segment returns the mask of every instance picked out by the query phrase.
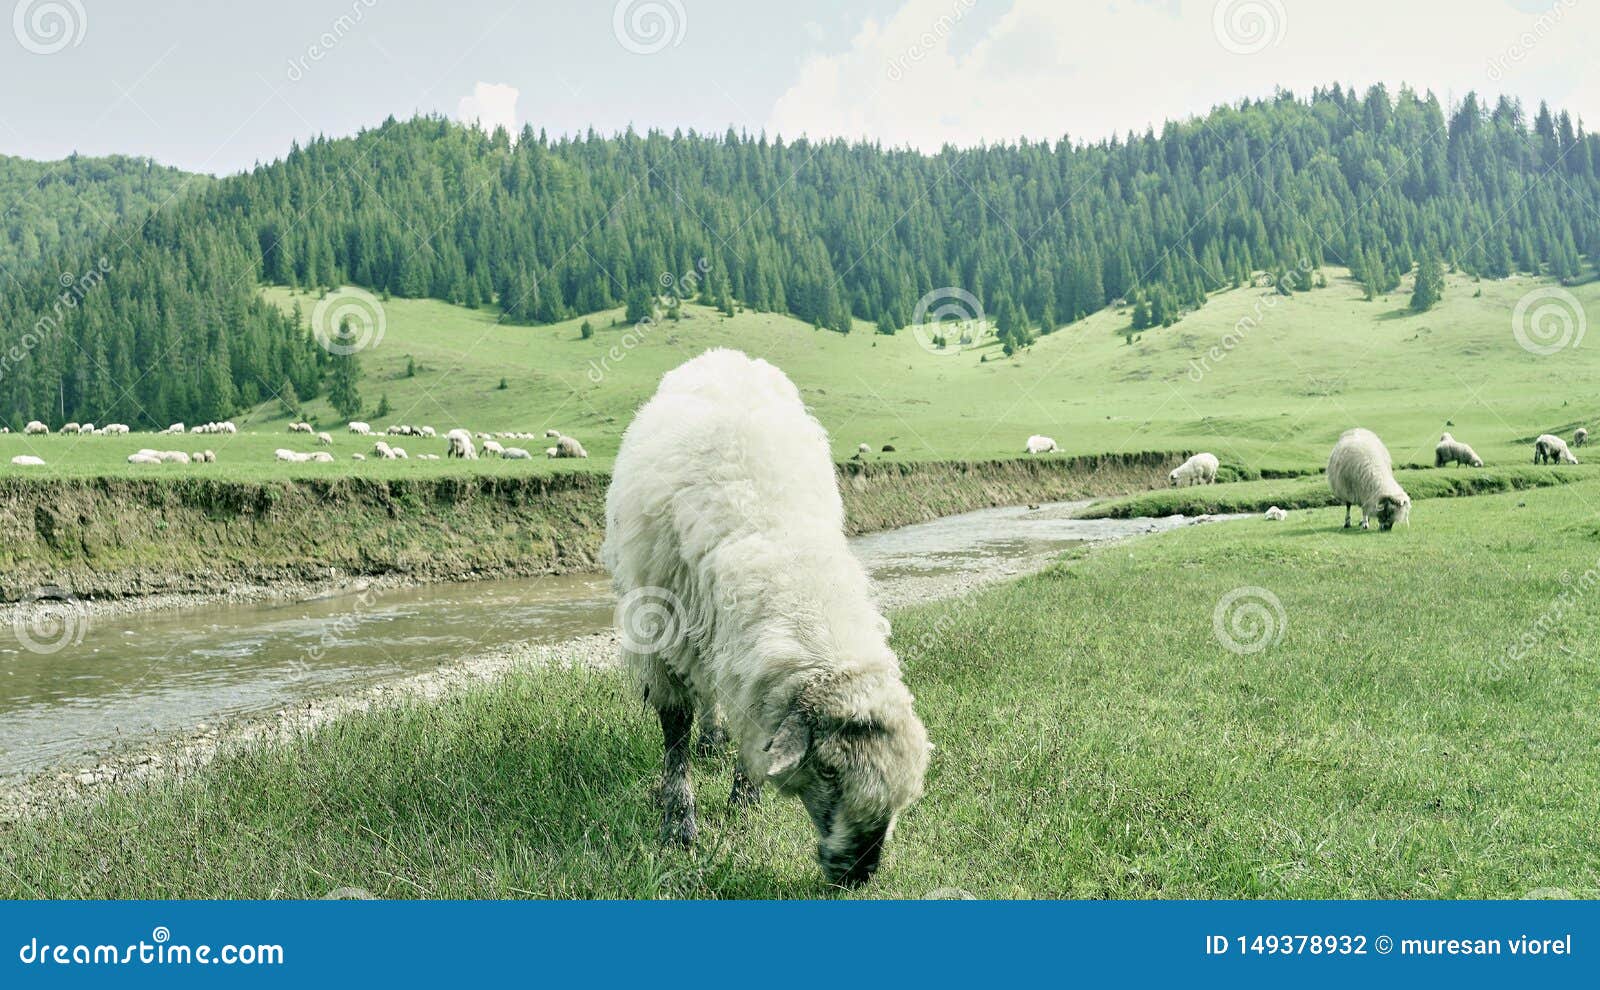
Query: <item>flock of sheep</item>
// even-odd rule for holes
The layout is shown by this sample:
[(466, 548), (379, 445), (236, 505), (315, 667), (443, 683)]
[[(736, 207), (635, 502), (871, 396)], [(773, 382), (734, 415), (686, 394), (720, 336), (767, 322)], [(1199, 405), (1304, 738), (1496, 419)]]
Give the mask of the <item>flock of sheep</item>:
[[(476, 433), (476, 437), (465, 429), (454, 429), (445, 434), (445, 457), (476, 460), (479, 456), (528, 461), (534, 456), (524, 447), (501, 445), (501, 439), (534, 439), (536, 434), (523, 432)], [(214, 450), (185, 451), (144, 448), (127, 457), (128, 464), (141, 465), (211, 463), (217, 460)], [(580, 441), (551, 428), (544, 435), (554, 443), (543, 450), (546, 458), (588, 458), (588, 453)], [(236, 424), (225, 420), (188, 427), (176, 422), (157, 432), (157, 436), (239, 433)], [(279, 447), (273, 454), (277, 461), (293, 463), (332, 463), (336, 459), (329, 451), (300, 451)], [(61, 434), (90, 435), (126, 435), (131, 431), (125, 424), (111, 424), (97, 429), (93, 424), (66, 423)], [(317, 446), (334, 446), (332, 434), (316, 430), (309, 422), (297, 421), (289, 424), (288, 432), (312, 435)], [(431, 426), (392, 425), (386, 429), (383, 435), (434, 438), (438, 435)], [(412, 459), (405, 449), (379, 439), (370, 453), (379, 459), (394, 460)], [(12, 457), (13, 466), (45, 466), (46, 462), (37, 455), (27, 454)], [(35, 420), (28, 423), (23, 432), (28, 435), (49, 435), (50, 426)], [(368, 437), (374, 433), (368, 423), (353, 421), (348, 424), (349, 433)], [(439, 454), (421, 453), (414, 456), (419, 460), (440, 460)], [(357, 451), (350, 456), (357, 461), (365, 461), (368, 455)], [(9, 428), (0, 427), (0, 433), (10, 433)]]

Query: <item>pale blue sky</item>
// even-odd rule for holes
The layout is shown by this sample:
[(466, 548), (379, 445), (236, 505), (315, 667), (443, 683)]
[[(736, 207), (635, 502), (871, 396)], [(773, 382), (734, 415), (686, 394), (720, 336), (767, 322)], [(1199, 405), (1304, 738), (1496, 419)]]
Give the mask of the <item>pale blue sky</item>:
[(1098, 138), (1286, 84), (1302, 91), (1317, 83), (1409, 82), (1447, 98), (1471, 89), (1541, 97), (1600, 121), (1600, 76), (1585, 46), (1600, 26), (1581, 0), (1480, 0), (1458, 3), (1291, 0), (866, 0), (791, 5), (730, 0), (632, 0), (534, 4), (487, 0), (280, 0), (272, 4), (222, 4), (185, 0), (0, 0), (12, 9), (11, 30), (0, 35), (0, 152), (38, 158), (118, 152), (145, 155), (188, 169), (225, 173), (279, 157), (293, 141), (319, 133), (344, 135), (393, 115), (429, 112), (512, 120), (559, 133), (593, 127), (608, 134), (626, 126), (866, 136), (926, 148), (1026, 136)]

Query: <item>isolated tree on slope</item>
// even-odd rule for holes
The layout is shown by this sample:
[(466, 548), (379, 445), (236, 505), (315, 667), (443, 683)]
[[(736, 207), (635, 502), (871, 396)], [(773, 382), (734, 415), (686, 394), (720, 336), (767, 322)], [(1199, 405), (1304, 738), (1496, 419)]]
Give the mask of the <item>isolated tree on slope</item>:
[(1441, 300), (1444, 288), (1443, 268), (1436, 256), (1429, 252), (1424, 254), (1419, 264), (1414, 291), (1410, 301), (1410, 307), (1413, 312), (1419, 313), (1426, 312)]

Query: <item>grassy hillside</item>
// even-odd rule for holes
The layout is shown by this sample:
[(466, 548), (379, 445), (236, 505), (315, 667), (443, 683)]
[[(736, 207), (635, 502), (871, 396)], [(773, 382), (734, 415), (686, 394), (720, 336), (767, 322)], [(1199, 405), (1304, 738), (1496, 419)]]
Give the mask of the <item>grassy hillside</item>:
[[(1519, 897), (1537, 888), (1561, 888), (1580, 898), (1600, 895), (1600, 849), (1593, 840), (1594, 795), (1600, 786), (1598, 616), (1584, 599), (1596, 584), (1598, 480), (1541, 490), (1423, 503), (1412, 527), (1385, 534), (1341, 530), (1337, 508), (1184, 530), (1088, 552), (1064, 567), (971, 597), (895, 613), (893, 639), (937, 749), (923, 801), (902, 821), (880, 877), (860, 895), (916, 898), (954, 887), (982, 897)], [(797, 801), (771, 798), (741, 819), (726, 806), (732, 765), (726, 756), (696, 767), (702, 843), (689, 854), (658, 847), (650, 787), (660, 768), (659, 732), (618, 670), (521, 670), (505, 682), (429, 703), (350, 717), (286, 746), (242, 752), (188, 782), (111, 794), (103, 805), (0, 829), (0, 897), (318, 897), (347, 884), (387, 897), (810, 897), (827, 893), (812, 859), (814, 836)]]
[[(1521, 348), (1512, 332), (1513, 313), (1523, 296), (1552, 283), (1528, 278), (1477, 282), (1453, 276), (1439, 308), (1418, 316), (1405, 309), (1405, 290), (1369, 303), (1343, 272), (1333, 272), (1330, 287), (1284, 298), (1256, 288), (1227, 290), (1170, 328), (1151, 330), (1126, 345), (1127, 312), (1107, 310), (1049, 336), (1010, 359), (992, 338), (950, 356), (926, 351), (910, 329), (885, 337), (861, 322), (849, 336), (816, 329), (783, 315), (743, 312), (729, 319), (704, 306), (684, 306), (685, 319), (638, 330), (613, 311), (590, 316), (594, 337), (582, 340), (579, 319), (545, 327), (507, 326), (489, 310), (397, 299), (384, 302), (385, 335), (363, 355), (362, 394), (375, 427), (397, 422), (490, 431), (559, 429), (580, 437), (594, 457), (583, 467), (606, 468), (632, 414), (668, 369), (710, 347), (731, 346), (774, 361), (788, 372), (833, 438), (835, 457), (848, 459), (859, 442), (897, 447), (890, 459), (963, 459), (1017, 456), (1030, 433), (1051, 434), (1069, 454), (1207, 448), (1244, 475), (1319, 469), (1339, 432), (1358, 423), (1380, 432), (1400, 464), (1431, 464), (1433, 446), (1444, 429), (1473, 444), (1491, 467), (1528, 462), (1530, 438), (1544, 431), (1568, 432), (1600, 412), (1600, 347), (1590, 341), (1543, 357)], [(125, 455), (141, 446), (217, 449), (216, 466), (154, 470), (235, 477), (314, 476), (353, 471), (387, 477), (458, 472), (469, 468), (447, 462), (354, 465), (347, 455), (371, 446), (347, 435), (326, 401), (315, 401), (305, 411), (335, 435), (336, 466), (276, 465), (270, 458), (278, 445), (308, 450), (309, 438), (289, 435), (276, 402), (239, 419), (247, 433), (237, 437), (186, 437), (176, 445), (144, 438), (0, 437), (0, 472), (16, 473), (9, 456), (34, 451), (50, 464), (41, 474), (125, 473)], [(1571, 288), (1590, 323), (1600, 323), (1600, 281)], [(504, 464), (479, 461), (470, 470), (503, 474), (552, 470), (544, 461)], [(311, 313), (315, 298), (269, 288), (269, 299)], [(443, 452), (443, 443), (401, 439), (408, 450)], [(370, 413), (384, 394), (393, 410), (381, 423)]]

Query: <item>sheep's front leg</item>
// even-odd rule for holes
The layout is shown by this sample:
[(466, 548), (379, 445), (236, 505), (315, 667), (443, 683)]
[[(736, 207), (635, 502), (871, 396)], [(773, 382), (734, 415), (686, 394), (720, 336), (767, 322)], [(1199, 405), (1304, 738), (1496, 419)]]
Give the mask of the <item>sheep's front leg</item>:
[(713, 755), (723, 749), (731, 738), (715, 705), (704, 705), (700, 711), (700, 731), (695, 747), (697, 754), (703, 757)]
[(1349, 528), (1352, 526), (1351, 513), (1351, 505), (1347, 503), (1345, 506), (1346, 510), (1346, 514), (1344, 524), (1344, 528)]
[(761, 782), (752, 779), (745, 769), (742, 758), (736, 763), (729, 803), (734, 809), (758, 805), (761, 797)]
[(694, 714), (692, 706), (660, 708), (659, 715), (663, 733), (665, 756), (660, 798), (663, 809), (662, 843), (691, 846), (696, 836), (695, 811), (690, 776), (690, 738)]

